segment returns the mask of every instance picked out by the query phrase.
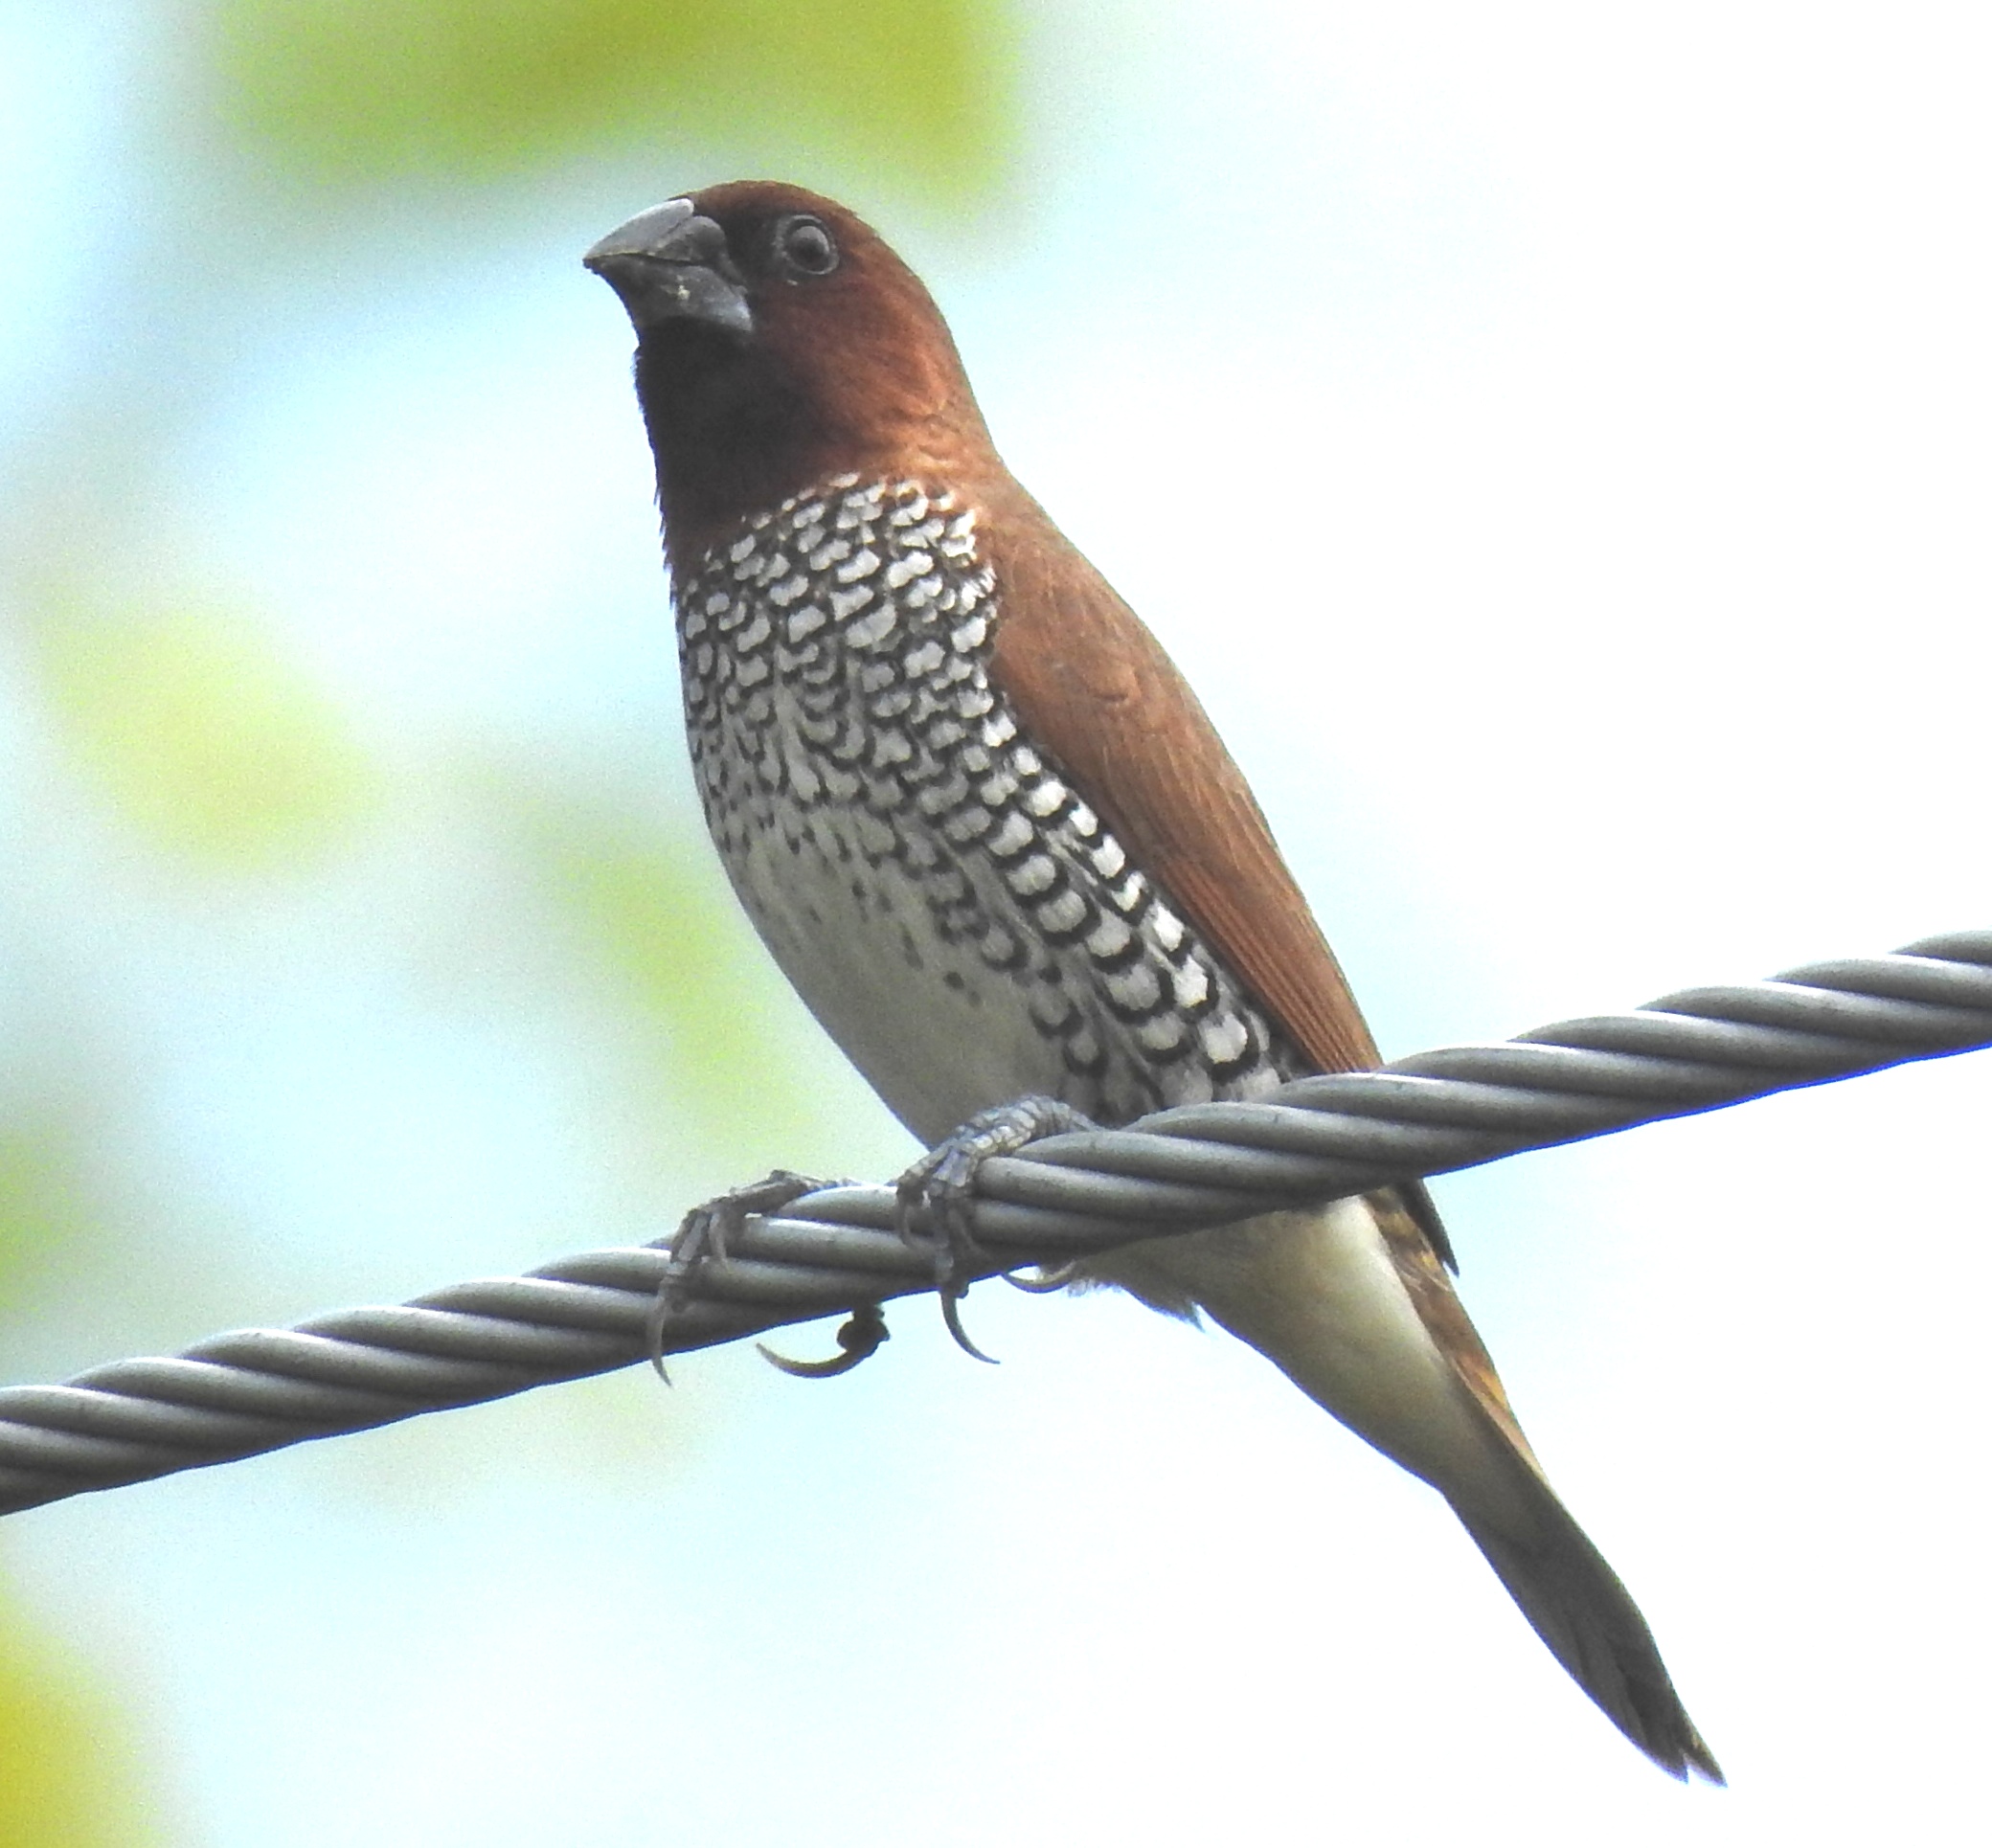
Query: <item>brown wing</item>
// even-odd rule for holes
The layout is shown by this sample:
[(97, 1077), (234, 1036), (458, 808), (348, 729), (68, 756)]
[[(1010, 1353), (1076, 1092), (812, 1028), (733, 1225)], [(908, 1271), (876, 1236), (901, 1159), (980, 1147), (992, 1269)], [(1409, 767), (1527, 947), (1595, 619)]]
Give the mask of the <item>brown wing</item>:
[(1144, 624), (1032, 504), (991, 535), (1000, 599), (991, 672), (1033, 736), (1114, 830), (1132, 859), (1185, 914), (1322, 1070), (1341, 1072), (1379, 1064), (1375, 1042), (1247, 783), (1188, 685)]
[[(1320, 1070), (1329, 1072), (1374, 1069), (1381, 1056), (1348, 984), (1287, 867), (1250, 787), (1187, 682), (1139, 618), (1014, 482), (1004, 476), (983, 497), (999, 513), (990, 539), (1001, 610), (993, 643), (992, 676), (1062, 772), (1112, 827), (1131, 858), (1183, 913)], [(1446, 1268), (1458, 1269), (1448, 1235), (1422, 1180), (1392, 1189)]]

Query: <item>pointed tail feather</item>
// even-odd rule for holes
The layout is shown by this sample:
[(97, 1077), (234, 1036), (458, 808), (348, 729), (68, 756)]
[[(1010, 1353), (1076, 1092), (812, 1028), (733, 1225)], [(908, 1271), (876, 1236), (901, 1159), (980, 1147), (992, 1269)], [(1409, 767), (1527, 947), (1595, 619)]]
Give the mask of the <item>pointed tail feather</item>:
[(1630, 1740), (1669, 1773), (1724, 1782), (1719, 1767), (1681, 1705), (1647, 1627), (1622, 1584), (1550, 1488), (1516, 1421), (1488, 1357), (1417, 1219), (1386, 1190), (1376, 1195), (1121, 1249), (1088, 1265), (1093, 1276), (1120, 1284), (1159, 1309), (1192, 1316), (1196, 1307), (1258, 1350), (1327, 1411), (1445, 1497), (1530, 1623), (1565, 1669)]
[(1525, 1616), (1563, 1667), (1627, 1738), (1663, 1769), (1686, 1781), (1691, 1769), (1718, 1786), (1726, 1781), (1719, 1766), (1685, 1710), (1643, 1617), (1612, 1568), (1551, 1491), (1541, 1483), (1532, 1534), (1524, 1541), (1455, 1510)]

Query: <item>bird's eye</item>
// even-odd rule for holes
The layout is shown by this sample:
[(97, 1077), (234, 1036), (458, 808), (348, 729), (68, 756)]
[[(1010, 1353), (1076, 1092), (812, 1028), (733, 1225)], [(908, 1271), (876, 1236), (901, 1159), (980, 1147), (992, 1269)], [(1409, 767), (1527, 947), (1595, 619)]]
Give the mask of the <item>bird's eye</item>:
[(806, 277), (826, 277), (839, 265), (840, 252), (828, 229), (817, 217), (797, 215), (783, 219), (777, 227), (775, 240), (776, 251), (783, 265), (795, 275)]

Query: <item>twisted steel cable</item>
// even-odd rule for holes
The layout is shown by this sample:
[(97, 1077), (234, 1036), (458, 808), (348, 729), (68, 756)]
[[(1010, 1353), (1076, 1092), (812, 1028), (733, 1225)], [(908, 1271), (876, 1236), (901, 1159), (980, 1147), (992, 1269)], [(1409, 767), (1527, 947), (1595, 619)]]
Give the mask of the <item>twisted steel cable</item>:
[[(1505, 1042), (1435, 1049), (1369, 1072), (1302, 1078), (1258, 1102), (1188, 1106), (1159, 1112), (1123, 1130), (1062, 1135), (985, 1163), (978, 1177), (972, 1227), (988, 1258), (976, 1276), (1087, 1254), (1137, 1238), (1363, 1191), (1390, 1179), (1441, 1173), (1783, 1091), (1992, 1045), (1992, 929), (1925, 938), (1893, 955), (1811, 964), (1757, 983), (1680, 991), (1630, 1013), (1562, 1022)], [(665, 1242), (580, 1253), (522, 1276), (464, 1283), (397, 1306), (338, 1312), (295, 1326), (219, 1335), (172, 1357), (125, 1360), (92, 1369), (62, 1385), (0, 1388), (0, 1513), (627, 1366), (650, 1352), (647, 1325), (670, 1259)], [(700, 1258), (664, 1329), (663, 1351), (678, 1353), (933, 1287), (932, 1257), (898, 1234), (892, 1187), (827, 1186), (744, 1227), (718, 1255)]]

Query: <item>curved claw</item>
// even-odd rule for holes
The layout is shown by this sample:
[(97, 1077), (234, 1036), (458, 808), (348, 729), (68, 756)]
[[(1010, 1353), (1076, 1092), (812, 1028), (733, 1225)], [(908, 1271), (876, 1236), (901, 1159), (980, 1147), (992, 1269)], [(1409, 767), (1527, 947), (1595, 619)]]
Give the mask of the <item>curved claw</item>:
[(1001, 1273), (1003, 1280), (1023, 1292), (1036, 1295), (1051, 1294), (1065, 1290), (1075, 1279), (1078, 1271), (1077, 1263), (1070, 1261), (1054, 1265), (1036, 1267), (1036, 1276), (1027, 1276), (1016, 1271)]
[(668, 1282), (659, 1287), (646, 1313), (644, 1327), (646, 1356), (649, 1363), (662, 1383), (669, 1386), (671, 1382), (663, 1361), (665, 1326), (674, 1305), (673, 1296)]
[(998, 1360), (980, 1349), (967, 1335), (960, 1318), (960, 1304), (966, 1291), (943, 1289), (939, 1295), (944, 1323), (950, 1336), (962, 1350), (972, 1358), (988, 1364), (1001, 1364)]
[(837, 1332), (836, 1340), (842, 1352), (838, 1357), (816, 1362), (797, 1361), (779, 1354), (763, 1343), (757, 1342), (757, 1349), (768, 1363), (791, 1377), (817, 1379), (831, 1378), (849, 1371), (871, 1357), (890, 1337), (879, 1303), (857, 1306)]

